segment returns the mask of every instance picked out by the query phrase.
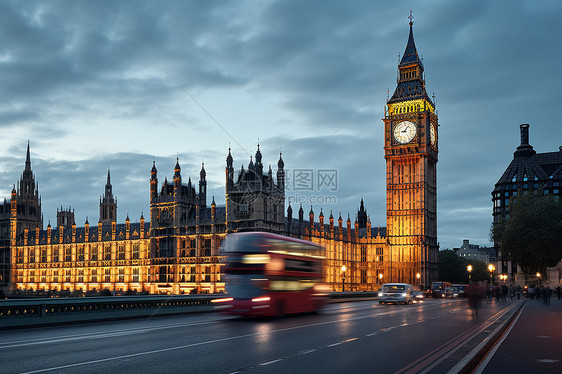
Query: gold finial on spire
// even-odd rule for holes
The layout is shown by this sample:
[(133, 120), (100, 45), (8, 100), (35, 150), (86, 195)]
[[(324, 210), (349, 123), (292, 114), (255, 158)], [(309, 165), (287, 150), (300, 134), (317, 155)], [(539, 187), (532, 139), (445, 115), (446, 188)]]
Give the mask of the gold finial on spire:
[(412, 14), (412, 10), (410, 10), (410, 14), (408, 18), (409, 20), (409, 25), (412, 26), (413, 24), (413, 18), (414, 18)]

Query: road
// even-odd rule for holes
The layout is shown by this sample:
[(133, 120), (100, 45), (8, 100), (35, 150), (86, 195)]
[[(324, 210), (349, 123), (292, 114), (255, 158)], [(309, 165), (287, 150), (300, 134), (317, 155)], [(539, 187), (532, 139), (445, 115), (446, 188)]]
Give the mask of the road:
[(422, 303), (407, 305), (379, 305), (377, 301), (365, 301), (329, 304), (320, 313), (276, 319), (243, 319), (214, 313), (48, 327), (0, 332), (1, 373), (79, 372), (84, 373), (116, 372), (139, 373), (342, 373), (448, 372), (477, 342), (479, 334), (483, 333), (493, 320), (515, 305), (510, 303), (484, 302), (478, 316), (474, 316), (463, 299), (438, 300), (427, 299)]

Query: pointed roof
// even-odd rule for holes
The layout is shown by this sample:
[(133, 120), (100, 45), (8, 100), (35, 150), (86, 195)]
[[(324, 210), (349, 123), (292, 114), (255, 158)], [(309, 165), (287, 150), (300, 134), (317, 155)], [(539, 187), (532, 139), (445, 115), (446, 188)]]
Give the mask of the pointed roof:
[(228, 154), (226, 159), (227, 165), (227, 167), (231, 167), (233, 162), (233, 158), (231, 154), (231, 150), (230, 145), (228, 149)]
[(280, 154), (278, 162), (278, 169), (283, 169), (284, 167), (284, 162), (282, 158), (282, 154), (280, 151)]
[(414, 40), (413, 33), (413, 17), (411, 11), (408, 18), (410, 19), (409, 26), (410, 26), (408, 42), (403, 56), (399, 65), (399, 68), (405, 66), (415, 64), (419, 64), (423, 71), (423, 65), (417, 51)]
[(399, 71), (417, 66), (419, 66), (420, 73), (413, 76), (403, 76), (400, 74), (396, 88), (391, 98), (386, 102), (389, 104), (410, 100), (423, 99), (430, 103), (431, 106), (435, 107), (434, 103), (429, 97), (426, 91), (423, 73), (424, 68), (416, 48), (413, 35), (412, 21), (413, 17), (410, 13), (410, 20), (409, 25), (410, 27), (409, 36), (405, 52), (398, 66)]
[(27, 152), (26, 156), (25, 167), (24, 172), (31, 172), (31, 168), (30, 153), (30, 144), (28, 140), (27, 148)]
[(260, 150), (260, 146), (259, 141), (258, 139), (257, 150), (255, 156), (256, 164), (261, 164), (262, 162), (262, 154)]
[(177, 157), (177, 161), (175, 166), (174, 169), (174, 179), (182, 178), (181, 177), (181, 168), (179, 164), (179, 157)]
[(204, 166), (204, 162), (202, 162), (202, 166), (200, 172), (200, 180), (204, 180), (206, 177), (206, 171)]

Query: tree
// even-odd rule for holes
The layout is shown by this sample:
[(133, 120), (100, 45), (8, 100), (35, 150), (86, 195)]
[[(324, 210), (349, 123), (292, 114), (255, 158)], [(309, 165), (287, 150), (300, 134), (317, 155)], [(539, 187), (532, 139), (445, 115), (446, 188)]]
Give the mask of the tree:
[(488, 270), (487, 265), (484, 261), (478, 260), (467, 260), (466, 263), (465, 270), (469, 264), (472, 265), (473, 269), (472, 270), (470, 279), (473, 281), (484, 281), (489, 279), (490, 275)]
[(453, 283), (465, 283), (468, 277), (467, 269), (466, 265), (466, 261), (457, 255), (454, 251), (450, 250), (440, 250), (439, 253), (439, 280), (446, 281)]
[(554, 266), (562, 257), (562, 204), (550, 195), (546, 195), (540, 190), (534, 194), (530, 193), (526, 195), (519, 190), (517, 198), (512, 198), (508, 218), (501, 218), (492, 224), (491, 237), (507, 259), (514, 261), (520, 266), (525, 273), (543, 272), (547, 266)]
[(443, 250), (439, 252), (439, 280), (446, 281), (453, 283), (469, 283), (469, 274), (467, 268), (469, 264), (473, 266), (470, 278), (473, 281), (481, 281), (489, 279), (489, 274), (487, 269), (487, 265), (485, 262), (478, 260), (467, 260), (459, 256), (453, 250)]

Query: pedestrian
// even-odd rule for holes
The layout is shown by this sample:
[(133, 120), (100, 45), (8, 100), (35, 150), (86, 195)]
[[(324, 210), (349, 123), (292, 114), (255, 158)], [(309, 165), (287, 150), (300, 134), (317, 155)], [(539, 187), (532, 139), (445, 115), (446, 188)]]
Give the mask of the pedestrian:
[(546, 305), (550, 305), (550, 289), (548, 286), (542, 288), (543, 304)]
[(472, 310), (474, 316), (478, 317), (478, 309), (480, 305), (481, 300), (484, 295), (484, 291), (480, 286), (475, 283), (472, 283), (467, 287), (466, 292), (469, 306)]
[(508, 292), (508, 289), (506, 285), (505, 284), (501, 286), (501, 299), (502, 301), (506, 301), (506, 297)]
[(562, 293), (562, 289), (561, 286), (558, 286), (556, 289), (557, 299), (560, 300), (561, 298)]

